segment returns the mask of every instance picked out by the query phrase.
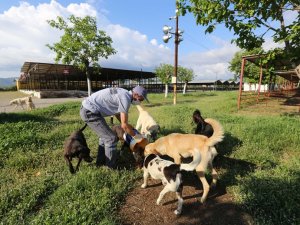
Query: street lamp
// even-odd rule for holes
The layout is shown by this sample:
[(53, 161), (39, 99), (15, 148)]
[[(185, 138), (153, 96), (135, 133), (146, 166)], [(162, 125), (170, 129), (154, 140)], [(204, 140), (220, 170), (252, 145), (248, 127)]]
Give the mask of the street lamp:
[(174, 69), (174, 75), (172, 78), (172, 82), (174, 86), (174, 97), (173, 101), (174, 105), (176, 105), (177, 99), (176, 92), (177, 94), (177, 77), (178, 59), (178, 47), (179, 43), (184, 39), (182, 37), (183, 31), (178, 29), (178, 14), (177, 3), (176, 6), (176, 15), (173, 17), (168, 18), (171, 19), (175, 19), (176, 23), (175, 30), (175, 32), (171, 32), (172, 28), (172, 27), (165, 25), (163, 28), (163, 32), (165, 35), (163, 36), (163, 40), (166, 44), (172, 37), (173, 34), (175, 37), (174, 44), (175, 42), (175, 50)]

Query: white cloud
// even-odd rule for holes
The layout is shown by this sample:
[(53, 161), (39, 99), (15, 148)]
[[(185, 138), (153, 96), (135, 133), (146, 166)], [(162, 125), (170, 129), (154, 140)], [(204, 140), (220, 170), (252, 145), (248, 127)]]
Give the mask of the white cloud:
[(152, 45), (157, 46), (157, 44), (158, 44), (156, 39), (152, 39), (150, 42)]
[[(72, 3), (65, 7), (53, 0), (49, 3), (44, 3), (34, 6), (25, 2), (20, 3), (18, 7), (12, 7), (8, 10), (0, 14), (0, 59), (0, 77), (6, 77), (19, 76), (20, 69), (25, 61), (50, 62), (54, 61), (55, 54), (46, 47), (46, 44), (52, 44), (58, 41), (62, 31), (51, 28), (46, 20), (54, 19), (58, 16), (69, 17), (72, 13), (76, 16), (81, 16), (90, 15), (96, 17), (99, 29), (106, 31), (113, 41), (113, 46), (118, 53), (106, 59), (99, 60), (102, 67), (108, 67), (151, 71), (162, 63), (169, 63), (173, 64), (173, 59), (174, 55), (173, 50), (164, 45), (159, 43), (156, 39), (149, 39), (146, 35), (138, 31), (130, 29), (119, 24), (111, 24), (108, 18), (109, 12), (102, 9), (98, 12), (91, 4), (85, 3), (76, 4)], [(218, 79), (224, 76), (224, 79), (232, 77), (227, 69), (227, 63), (238, 49), (232, 45), (217, 38), (213, 40), (219, 45), (220, 49), (209, 50), (205, 52), (195, 52), (184, 55), (180, 55), (179, 62), (180, 65), (193, 69), (200, 79), (215, 79), (217, 73)]]
[(270, 37), (271, 38), (266, 38), (264, 44), (263, 42), (262, 48), (266, 51), (276, 48), (280, 47), (281, 48), (285, 47), (284, 46), (284, 45), (283, 41), (282, 43), (276, 43), (272, 40), (274, 39)]
[(206, 80), (221, 79), (225, 80), (233, 77), (232, 73), (228, 69), (229, 63), (236, 52), (240, 50), (239, 48), (234, 45), (224, 41), (214, 36), (210, 37), (218, 46), (218, 48), (210, 50), (203, 52), (194, 52), (181, 57), (178, 63), (182, 66), (193, 69), (196, 76), (195, 80), (206, 79)]

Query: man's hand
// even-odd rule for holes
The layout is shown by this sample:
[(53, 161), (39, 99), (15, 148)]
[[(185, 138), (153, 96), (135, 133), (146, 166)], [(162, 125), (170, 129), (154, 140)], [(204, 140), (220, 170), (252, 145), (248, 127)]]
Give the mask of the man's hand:
[(141, 142), (144, 138), (143, 135), (139, 134), (137, 134), (134, 136), (133, 137), (137, 143)]
[(135, 137), (135, 134), (133, 130), (133, 126), (129, 124), (128, 123), (128, 115), (125, 113), (121, 112), (120, 114), (121, 124), (122, 129), (127, 133), (133, 137), (134, 135)]

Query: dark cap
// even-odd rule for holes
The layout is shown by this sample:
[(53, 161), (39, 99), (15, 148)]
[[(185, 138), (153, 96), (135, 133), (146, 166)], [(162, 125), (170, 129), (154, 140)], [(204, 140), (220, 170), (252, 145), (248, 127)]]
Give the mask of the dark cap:
[(149, 101), (147, 97), (147, 93), (146, 89), (142, 86), (138, 86), (134, 87), (132, 91), (136, 93), (140, 96), (142, 96), (149, 104)]

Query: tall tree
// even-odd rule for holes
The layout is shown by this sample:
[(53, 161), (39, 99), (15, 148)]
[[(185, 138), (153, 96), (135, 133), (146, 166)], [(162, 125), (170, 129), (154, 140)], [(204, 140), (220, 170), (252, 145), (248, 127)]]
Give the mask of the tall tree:
[(62, 17), (58, 16), (57, 21), (53, 20), (49, 20), (48, 22), (50, 26), (58, 29), (64, 31), (64, 33), (61, 37), (60, 41), (52, 45), (46, 44), (50, 49), (56, 52), (56, 56), (55, 61), (56, 63), (60, 61), (65, 64), (72, 64), (80, 69), (85, 72), (87, 78), (88, 88), (88, 95), (91, 95), (92, 91), (91, 84), (91, 72), (89, 68), (91, 64), (94, 69), (101, 67), (98, 62), (101, 57), (107, 58), (111, 55), (117, 53), (112, 46), (112, 39), (103, 31), (97, 29), (96, 19), (94, 17), (86, 16), (84, 18), (78, 17), (71, 15), (68, 19), (70, 23), (67, 23)]
[[(267, 32), (271, 34), (275, 43), (284, 43), (284, 49), (269, 52), (270, 57), (281, 56), (289, 59), (294, 67), (300, 63), (300, 39), (299, 35), (300, 31), (300, 4), (299, 0), (270, 0), (266, 1), (256, 0), (179, 0), (179, 9), (183, 15), (187, 12), (193, 13), (196, 19), (197, 24), (207, 27), (205, 32), (211, 33), (215, 30), (217, 24), (224, 24), (227, 29), (235, 31), (234, 33), (237, 37), (234, 41), (240, 48), (248, 50), (261, 47), (265, 40)], [(284, 13), (291, 11), (296, 12), (297, 18), (288, 25), (284, 19)]]
[(168, 64), (160, 64), (159, 66), (155, 68), (155, 74), (160, 78), (161, 82), (165, 84), (165, 98), (167, 97), (168, 93), (168, 85), (171, 81), (171, 77), (173, 76), (174, 72), (174, 67), (172, 65)]
[(178, 70), (177, 74), (179, 81), (183, 82), (184, 83), (183, 94), (187, 93), (186, 92), (188, 82), (192, 81), (194, 78), (194, 71), (191, 69), (185, 68), (181, 66), (178, 66)]
[[(240, 77), (241, 67), (241, 59), (243, 56), (252, 55), (256, 54), (263, 53), (262, 49), (258, 48), (256, 48), (250, 51), (243, 50), (235, 53), (234, 57), (231, 60), (229, 64), (230, 64), (228, 68), (231, 72), (233, 72), (235, 80)], [(253, 83), (257, 83), (259, 82), (260, 72), (260, 66), (253, 63), (248, 63), (245, 65), (244, 72), (244, 78), (246, 82)], [(267, 71), (265, 71), (262, 82), (266, 84), (269, 80), (269, 75)]]

